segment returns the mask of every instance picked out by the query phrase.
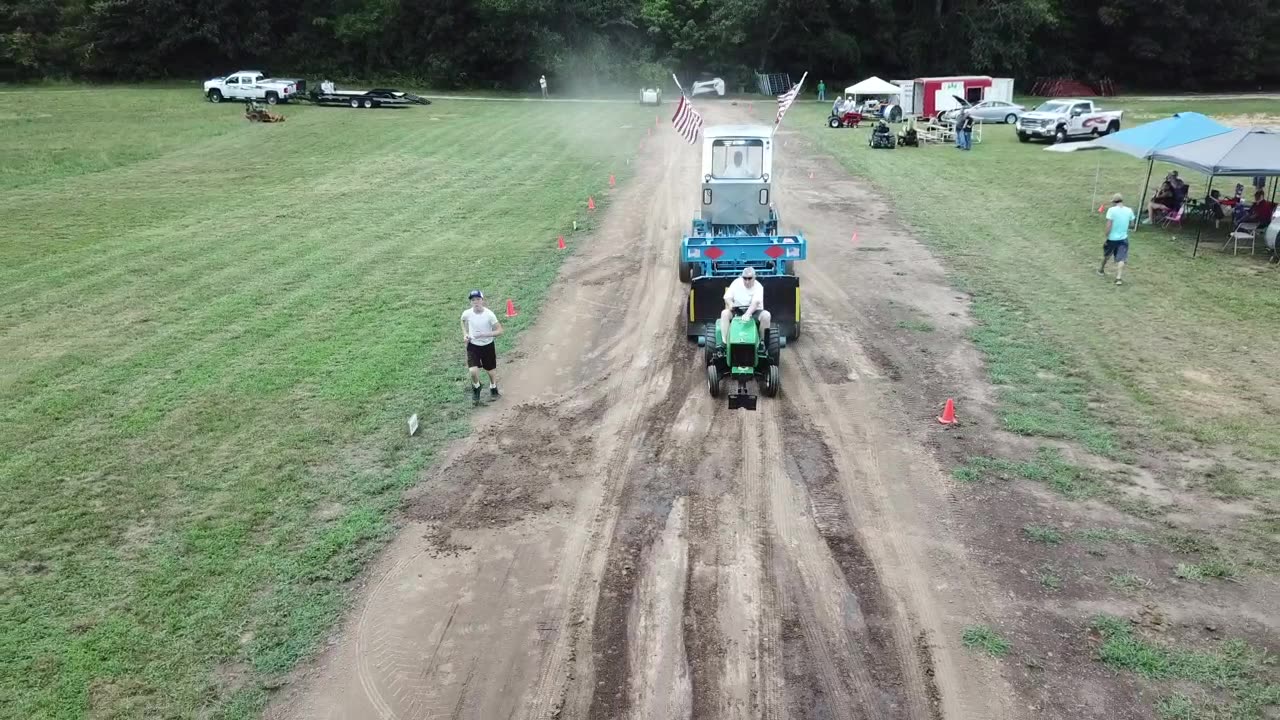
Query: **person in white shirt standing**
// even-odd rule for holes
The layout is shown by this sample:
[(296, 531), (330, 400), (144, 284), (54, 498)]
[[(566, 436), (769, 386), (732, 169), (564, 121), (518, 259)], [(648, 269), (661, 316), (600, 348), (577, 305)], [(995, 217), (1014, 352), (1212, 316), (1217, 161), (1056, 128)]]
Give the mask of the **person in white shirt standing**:
[(545, 75), (541, 75), (539, 80), (541, 91), (542, 96), (544, 99), (548, 98), (548, 88), (547, 81)]
[(741, 276), (733, 281), (726, 289), (724, 297), (725, 307), (721, 316), (723, 342), (727, 345), (731, 320), (734, 315), (738, 313), (738, 308), (744, 308), (740, 314), (754, 318), (759, 322), (761, 339), (765, 337), (770, 325), (771, 316), (764, 308), (764, 287), (756, 280), (754, 268), (748, 266), (743, 269)]
[(483, 292), (477, 289), (470, 292), (469, 297), (471, 307), (462, 313), (461, 324), (466, 346), (467, 362), (471, 378), (473, 404), (479, 405), (481, 394), (479, 371), (484, 368), (490, 382), (490, 395), (495, 398), (499, 397), (496, 374), (496, 350), (493, 339), (503, 333), (502, 325), (494, 313), (486, 307)]

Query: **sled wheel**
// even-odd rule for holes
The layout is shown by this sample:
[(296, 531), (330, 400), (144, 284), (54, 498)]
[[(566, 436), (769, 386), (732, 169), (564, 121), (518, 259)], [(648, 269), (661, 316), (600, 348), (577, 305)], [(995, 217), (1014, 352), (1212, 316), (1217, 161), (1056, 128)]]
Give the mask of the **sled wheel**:
[(678, 262), (679, 268), (679, 278), (682, 283), (689, 283), (692, 279), (692, 265), (686, 262), (680, 261)]
[(720, 387), (720, 375), (718, 370), (715, 365), (707, 365), (707, 381), (709, 394), (714, 398), (719, 397)]
[(769, 397), (776, 397), (780, 390), (780, 368), (776, 365), (771, 365), (765, 379), (765, 394)]

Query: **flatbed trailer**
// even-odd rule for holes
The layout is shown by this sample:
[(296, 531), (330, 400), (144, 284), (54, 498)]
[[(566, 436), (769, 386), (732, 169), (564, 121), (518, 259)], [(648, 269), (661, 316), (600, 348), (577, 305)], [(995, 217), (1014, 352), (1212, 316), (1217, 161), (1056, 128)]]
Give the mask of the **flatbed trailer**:
[(304, 99), (318, 105), (327, 105), (331, 106), (344, 105), (353, 108), (404, 107), (415, 104), (430, 105), (430, 100), (396, 90), (383, 88), (376, 88), (371, 90), (334, 90), (327, 93), (315, 88), (308, 95), (301, 95), (296, 99)]

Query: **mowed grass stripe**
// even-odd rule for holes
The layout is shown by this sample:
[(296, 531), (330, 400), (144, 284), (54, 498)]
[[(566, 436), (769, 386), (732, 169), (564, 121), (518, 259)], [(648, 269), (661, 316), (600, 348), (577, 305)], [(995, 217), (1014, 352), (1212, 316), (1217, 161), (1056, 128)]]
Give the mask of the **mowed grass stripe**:
[[(343, 183), (354, 192), (339, 198), (325, 187), (323, 211), (335, 221), (290, 236), (297, 253), (264, 252), (254, 244), (212, 236), (177, 268), (156, 261), (128, 287), (82, 286), (80, 299), (100, 314), (102, 353), (27, 347), (35, 373), (5, 390), (4, 425), (23, 428), (22, 442), (0, 444), (0, 471), (31, 490), (6, 497), (5, 538), (26, 540), (0, 549), (5, 596), (21, 599), (0, 609), (0, 695), (21, 699), (0, 709), (3, 717), (83, 717), (90, 711), (126, 717), (190, 716), (232, 700), (229, 717), (250, 717), (263, 698), (255, 678), (281, 672), (315, 643), (341, 608), (341, 585), (390, 529), (384, 518), (437, 441), (465, 429), (456, 323), (468, 286), (519, 297), (523, 315), (509, 325), (518, 330), (535, 311), (558, 263), (552, 239), (574, 216), (586, 220), (580, 203), (605, 184), (604, 156), (620, 159), (636, 138), (632, 109), (610, 110), (618, 125), (583, 124), (576, 135), (554, 126), (565, 119), (549, 109), (531, 113), (522, 124), (479, 113), (444, 144), (438, 129), (396, 134), (375, 159), (387, 161), (387, 171), (366, 176), (376, 200), (365, 202), (337, 172), (308, 182), (304, 163), (260, 185), (266, 204), (295, 200), (316, 183)], [(139, 204), (138, 230), (192, 233), (199, 223), (152, 216)], [(449, 181), (432, 184), (436, 168), (411, 156), (429, 152), (449, 159)], [(153, 259), (165, 247), (142, 239), (119, 259)], [(403, 417), (413, 408), (425, 419), (417, 441), (404, 438)], [(64, 324), (62, 338), (73, 343), (96, 328), (91, 321)], [(246, 673), (215, 675), (211, 669), (222, 662), (242, 662)], [(355, 123), (356, 113), (322, 116), (316, 122)], [(38, 312), (12, 329), (18, 335), (45, 318)], [(149, 315), (145, 330), (128, 331), (140, 311)], [(71, 320), (74, 314), (52, 302), (44, 307)], [(517, 192), (504, 193), (511, 176), (520, 175)], [(19, 241), (14, 234), (0, 234), (0, 246)], [(525, 194), (543, 182), (547, 192)]]
[[(102, 241), (81, 249), (78, 263), (56, 256), (14, 270), (15, 278), (0, 295), (4, 303), (27, 297), (35, 283), (45, 288), (62, 287), (64, 282), (88, 278), (95, 283), (116, 282), (135, 274), (138, 261), (168, 259), (155, 254), (158, 248), (182, 257), (184, 246), (173, 244), (173, 235), (221, 235), (234, 227), (244, 230), (237, 239), (247, 243), (290, 231), (302, 223), (335, 221), (328, 208), (340, 207), (343, 200), (375, 202), (381, 198), (370, 197), (367, 181), (357, 182), (358, 178), (381, 177), (387, 168), (373, 167), (373, 157), (380, 161), (402, 147), (406, 135), (377, 136), (378, 143), (345, 144), (342, 153), (296, 160), (284, 153), (278, 157), (254, 158), (247, 173), (243, 163), (232, 162), (210, 152), (203, 166), (184, 164), (184, 172), (194, 172), (207, 181), (176, 194), (165, 188), (178, 179), (175, 171), (168, 171), (161, 160), (114, 173), (108, 191), (93, 197), (104, 204), (124, 200), (145, 202), (149, 209), (185, 208), (185, 213), (162, 225), (142, 227), (121, 240), (104, 237)], [(273, 184), (281, 175), (281, 162), (291, 164), (300, 177), (284, 185), (304, 195), (295, 202), (265, 204), (256, 198), (279, 189)], [(445, 148), (457, 147), (456, 142), (473, 129), (458, 124), (448, 128), (438, 138)], [(307, 204), (307, 196), (318, 187), (339, 187), (339, 194), (325, 203)], [(65, 288), (66, 295), (93, 294), (100, 287), (71, 284)], [(65, 199), (35, 207), (34, 212), (48, 214), (50, 205), (65, 206)], [(322, 128), (315, 131), (306, 144), (318, 144), (325, 136)], [(234, 148), (228, 155), (248, 152), (248, 142), (261, 139), (245, 136), (245, 147)], [(99, 222), (92, 212), (84, 221), (87, 226)], [(417, 128), (401, 128), (406, 133), (428, 134)], [(122, 188), (129, 190), (125, 198), (112, 197)]]

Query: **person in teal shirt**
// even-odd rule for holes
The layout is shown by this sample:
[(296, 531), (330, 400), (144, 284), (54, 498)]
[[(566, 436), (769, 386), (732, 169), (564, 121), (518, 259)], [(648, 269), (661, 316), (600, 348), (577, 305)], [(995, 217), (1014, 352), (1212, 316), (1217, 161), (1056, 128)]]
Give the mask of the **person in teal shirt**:
[(1113, 196), (1113, 206), (1106, 211), (1107, 231), (1106, 239), (1104, 243), (1104, 257), (1098, 271), (1099, 275), (1105, 276), (1105, 269), (1108, 259), (1114, 257), (1117, 269), (1115, 284), (1119, 285), (1123, 284), (1122, 276), (1128, 253), (1130, 228), (1136, 216), (1132, 209), (1124, 205), (1122, 196), (1118, 193)]
[(819, 101), (825, 101), (825, 96), (826, 90), (825, 81), (820, 80), (817, 86), (818, 93), (818, 97)]

